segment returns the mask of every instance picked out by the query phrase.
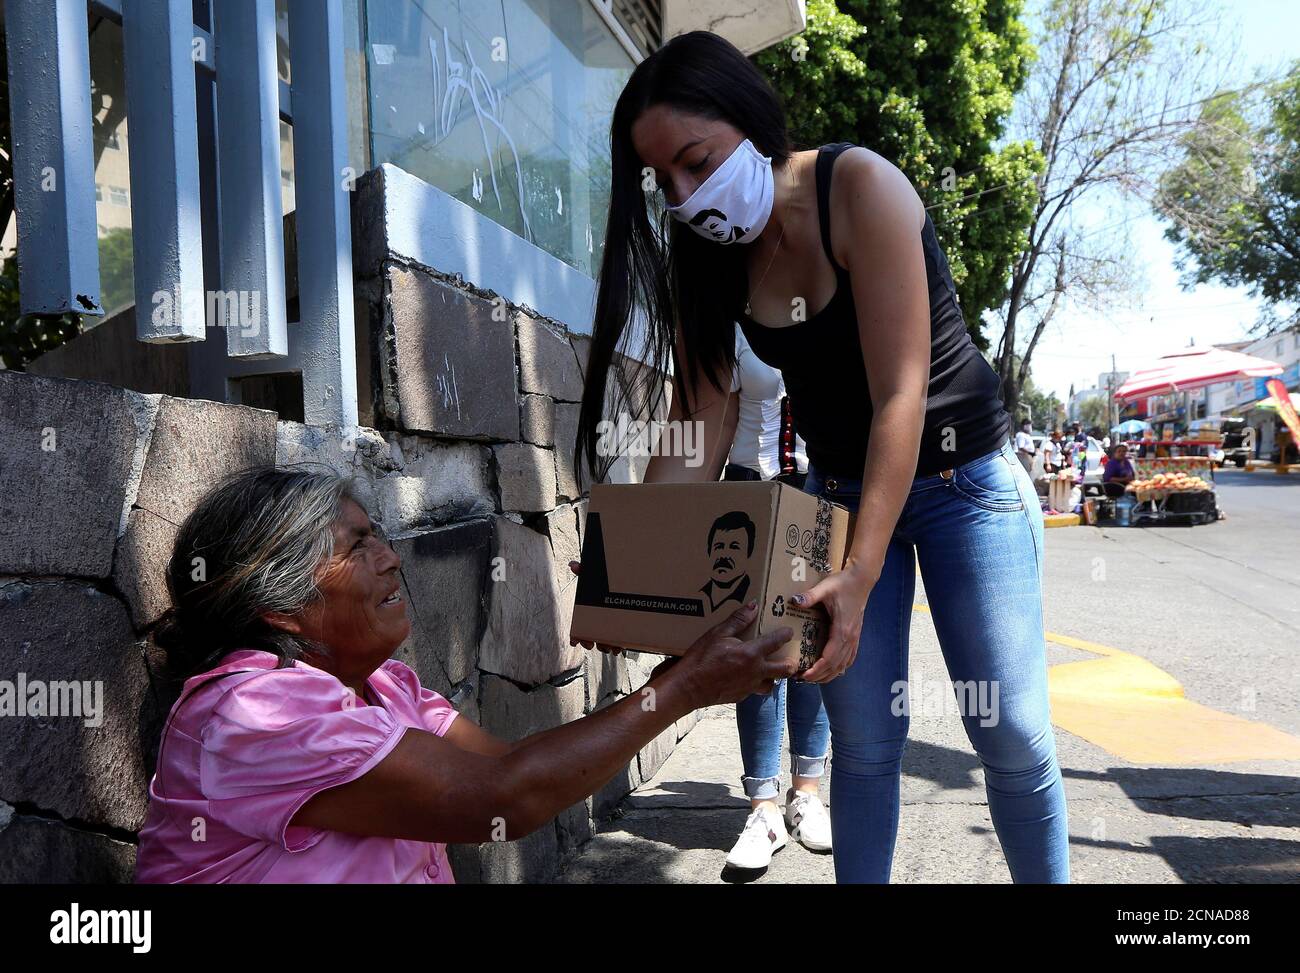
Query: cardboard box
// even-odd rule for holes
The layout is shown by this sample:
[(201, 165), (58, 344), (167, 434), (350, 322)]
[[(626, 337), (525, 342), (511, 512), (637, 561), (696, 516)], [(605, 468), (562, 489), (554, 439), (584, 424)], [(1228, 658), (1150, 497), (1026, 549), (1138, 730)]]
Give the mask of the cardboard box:
[(851, 513), (846, 508), (772, 480), (688, 484), (595, 484), (590, 491), (570, 637), (669, 655), (682, 655), (701, 635), (751, 599), (759, 598), (760, 615), (740, 637), (746, 640), (788, 624), (795, 634), (781, 649), (786, 657), (798, 659), (801, 673), (819, 657), (829, 631), (829, 617), (823, 607), (800, 608), (789, 603), (792, 595), (809, 589), (832, 570), (842, 568), (851, 534)]

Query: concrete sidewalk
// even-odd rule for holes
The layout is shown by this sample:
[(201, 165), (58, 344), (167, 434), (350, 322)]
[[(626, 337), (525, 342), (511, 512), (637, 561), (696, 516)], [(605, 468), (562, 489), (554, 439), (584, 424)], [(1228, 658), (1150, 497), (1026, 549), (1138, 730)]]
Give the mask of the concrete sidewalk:
[[(1072, 724), (1077, 733), (1055, 726), (1070, 816), (1072, 879), (1084, 883), (1300, 882), (1300, 679), (1295, 650), (1300, 643), (1300, 570), (1295, 561), (1300, 490), (1237, 491), (1220, 486), (1228, 521), (1196, 528), (1145, 530), (1066, 529), (1048, 532), (1045, 598), (1048, 631), (1112, 653), (1111, 657), (1168, 680), (1175, 709), (1123, 721), (1102, 703)], [(762, 875), (724, 875), (724, 859), (747, 817), (733, 707), (715, 707), (703, 718), (649, 782), (633, 793), (557, 879), (567, 883), (833, 882), (833, 860), (791, 843)], [(892, 879), (896, 883), (1002, 883), (1010, 880), (988, 813), (982, 771), (962, 728), (948, 687), (946, 705), (914, 706), (904, 766), (899, 832)], [(924, 609), (912, 612), (911, 678), (931, 700), (930, 688), (948, 679), (930, 618)], [(1048, 666), (1099, 659), (1099, 652), (1048, 641)], [(1161, 758), (1129, 760), (1122, 733), (1129, 730)], [(1070, 683), (1053, 670), (1053, 717), (1064, 712)], [(1115, 698), (1122, 700), (1131, 669), (1120, 666)], [(1240, 750), (1224, 760), (1218, 743)]]

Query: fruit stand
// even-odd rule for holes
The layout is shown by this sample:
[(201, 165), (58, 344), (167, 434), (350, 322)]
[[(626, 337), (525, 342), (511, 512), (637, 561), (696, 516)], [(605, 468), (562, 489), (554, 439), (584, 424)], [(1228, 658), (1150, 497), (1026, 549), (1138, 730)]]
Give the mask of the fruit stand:
[(1193, 473), (1181, 472), (1160, 472), (1145, 478), (1134, 479), (1125, 489), (1132, 494), (1137, 503), (1134, 513), (1135, 522), (1143, 520), (1165, 521), (1173, 519), (1185, 520), (1193, 524), (1212, 522), (1219, 517), (1213, 482)]
[[(1138, 449), (1154, 456), (1132, 455), (1136, 480), (1125, 488), (1138, 502), (1137, 519), (1167, 520), (1178, 516), (1199, 524), (1218, 519), (1219, 514), (1213, 480), (1213, 461), (1209, 455), (1222, 439), (1158, 440), (1152, 450)], [(1184, 415), (1190, 415), (1189, 392), (1219, 383), (1276, 376), (1285, 371), (1279, 363), (1215, 346), (1207, 348), (1187, 348), (1163, 356), (1131, 374), (1115, 393), (1115, 398), (1121, 402), (1182, 393)], [(1144, 439), (1139, 446), (1152, 442)]]
[(1214, 463), (1209, 453), (1222, 445), (1222, 437), (1207, 439), (1136, 439), (1124, 441), (1128, 448), (1128, 458), (1134, 464), (1135, 475), (1139, 478), (1148, 478), (1159, 473), (1181, 473), (1213, 476)]

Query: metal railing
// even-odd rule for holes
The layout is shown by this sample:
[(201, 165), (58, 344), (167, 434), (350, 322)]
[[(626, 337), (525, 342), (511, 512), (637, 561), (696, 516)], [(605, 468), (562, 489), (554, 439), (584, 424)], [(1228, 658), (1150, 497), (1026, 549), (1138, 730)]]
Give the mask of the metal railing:
[[(275, 5), (267, 0), (93, 0), (88, 9), (122, 24), (126, 88), (137, 338), (145, 343), (196, 342), (190, 370), (193, 395), (237, 401), (231, 379), (254, 374), (302, 373), (305, 421), (351, 431), (357, 419), (349, 194), (356, 180), (348, 159), (343, 0), (287, 0), (293, 80), (286, 86), (277, 76)], [(21, 309), (24, 313), (100, 315), (87, 0), (6, 0), (5, 15), (9, 63)], [(299, 322), (287, 322), (279, 129), (280, 119), (293, 123)], [(209, 327), (225, 330), (224, 348), (210, 337)]]

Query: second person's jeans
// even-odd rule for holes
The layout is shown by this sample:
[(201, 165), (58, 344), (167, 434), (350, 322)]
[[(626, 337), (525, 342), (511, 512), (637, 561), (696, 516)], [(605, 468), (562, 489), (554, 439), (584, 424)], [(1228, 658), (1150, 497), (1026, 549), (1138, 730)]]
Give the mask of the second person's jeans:
[[(868, 598), (856, 658), (843, 675), (821, 686), (832, 734), (830, 809), (837, 882), (888, 882), (898, 826), (902, 758), (909, 724), (909, 706), (919, 696), (907, 682), (909, 638), (918, 561), (935, 630), (957, 698), (965, 731), (982, 765), (990, 815), (1014, 881), (1046, 883), (1069, 880), (1067, 814), (1049, 711), (1042, 600), (1043, 518), (1033, 484), (1009, 444), (957, 467), (946, 477), (940, 474), (915, 478), (887, 550), (881, 573)], [(861, 479), (829, 478), (811, 467), (804, 489), (857, 511), (861, 492)]]
[(782, 739), (788, 710), (792, 775), (817, 779), (824, 774), (829, 738), (829, 721), (823, 704), (821, 685), (790, 679), (780, 679), (770, 694), (754, 694), (736, 703), (736, 716), (744, 773), (741, 784), (750, 800), (764, 799), (775, 800), (779, 793), (780, 758)]
[[(772, 693), (766, 695), (754, 694), (736, 703), (736, 719), (743, 765), (742, 788), (751, 800), (775, 800), (779, 793), (780, 758), (782, 741), (788, 711), (790, 734), (791, 771), (794, 776), (814, 778), (823, 776), (829, 740), (829, 722), (823, 705), (820, 685), (794, 680), (776, 680)], [(730, 481), (754, 481), (763, 479), (761, 472), (729, 462), (724, 469), (724, 479)]]

